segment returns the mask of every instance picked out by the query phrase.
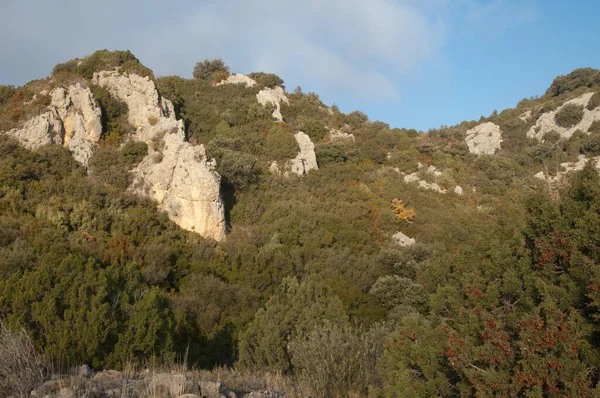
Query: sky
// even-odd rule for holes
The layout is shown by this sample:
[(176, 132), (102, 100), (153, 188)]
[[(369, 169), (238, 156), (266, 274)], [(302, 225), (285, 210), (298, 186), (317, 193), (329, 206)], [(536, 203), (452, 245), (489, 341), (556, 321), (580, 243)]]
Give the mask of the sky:
[(175, 75), (191, 78), (194, 64), (205, 59), (222, 58), (234, 73), (274, 72), (284, 79), (288, 92), (300, 86), (304, 92), (316, 92), (327, 105), (335, 104), (345, 113), (360, 109), (372, 120), (384, 121), (392, 126), (423, 130), (477, 119), (516, 105), (520, 99), (543, 94), (555, 77), (581, 67), (600, 68), (600, 2), (595, 0), (421, 0), (129, 0), (0, 0), (0, 84), (20, 85), (49, 75), (54, 65), (76, 57), (84, 57), (99, 49), (130, 50), (158, 76)]

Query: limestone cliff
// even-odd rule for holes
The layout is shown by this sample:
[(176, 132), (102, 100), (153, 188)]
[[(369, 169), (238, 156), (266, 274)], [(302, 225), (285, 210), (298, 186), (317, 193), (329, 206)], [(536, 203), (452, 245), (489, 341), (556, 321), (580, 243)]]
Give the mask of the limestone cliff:
[(152, 197), (158, 202), (159, 208), (165, 211), (173, 221), (183, 228), (220, 241), (225, 238), (225, 226), (224, 207), (220, 195), (220, 175), (214, 171), (214, 162), (207, 160), (204, 145), (193, 146), (185, 140), (184, 126), (182, 120), (176, 120), (172, 103), (160, 96), (152, 80), (135, 75), (120, 74), (116, 71), (105, 71), (94, 74), (94, 82), (105, 88), (114, 96), (127, 103), (129, 110), (128, 120), (136, 129), (136, 134), (131, 139), (147, 142), (149, 149), (149, 153), (133, 172), (135, 176), (132, 188), (138, 194)]
[(27, 121), (22, 127), (8, 131), (7, 134), (17, 139), (25, 147), (33, 150), (45, 145), (52, 144), (62, 145), (70, 149), (75, 159), (87, 168), (90, 159), (102, 134), (101, 113), (100, 108), (89, 89), (78, 83), (66, 88), (62, 87), (56, 88), (50, 93), (51, 101), (46, 112)]
[(216, 84), (218, 86), (226, 84), (245, 84), (247, 88), (252, 87), (257, 86), (257, 82), (251, 78), (245, 75), (241, 74), (235, 74), (230, 76), (226, 79)]

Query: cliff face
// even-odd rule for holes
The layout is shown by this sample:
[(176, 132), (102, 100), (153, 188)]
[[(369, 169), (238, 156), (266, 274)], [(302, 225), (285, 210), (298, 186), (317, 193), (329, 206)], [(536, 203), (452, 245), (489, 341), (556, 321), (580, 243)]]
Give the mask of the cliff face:
[(166, 211), (170, 218), (184, 229), (221, 241), (225, 239), (225, 224), (224, 209), (220, 194), (220, 175), (214, 171), (214, 163), (208, 160), (203, 145), (193, 146), (185, 141), (183, 121), (176, 120), (172, 102), (160, 96), (152, 80), (135, 75), (125, 75), (111, 70), (94, 74), (93, 82), (105, 88), (113, 95), (126, 103), (129, 108), (129, 122), (136, 128), (136, 132), (131, 139), (146, 142), (149, 148), (149, 153), (133, 172), (135, 177), (131, 188), (138, 194), (151, 197), (157, 201), (160, 209)]
[(6, 133), (16, 139), (24, 146), (29, 149), (36, 149), (42, 146), (50, 144), (62, 145), (70, 149), (74, 158), (86, 168), (102, 134), (101, 113), (100, 108), (89, 89), (78, 83), (67, 88), (59, 87), (50, 92), (51, 102), (46, 112), (27, 121), (21, 128), (11, 130)]

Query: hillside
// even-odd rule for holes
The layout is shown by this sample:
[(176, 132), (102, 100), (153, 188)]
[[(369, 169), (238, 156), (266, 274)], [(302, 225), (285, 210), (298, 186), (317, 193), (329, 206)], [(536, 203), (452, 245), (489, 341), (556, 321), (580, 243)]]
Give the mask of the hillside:
[[(192, 79), (170, 76), (157, 78), (129, 52), (102, 51), (55, 66), (51, 76), (19, 87), (0, 86), (0, 318), (15, 334), (21, 326), (56, 373), (85, 363), (96, 370), (164, 366), (177, 361), (206, 370), (221, 366), (283, 374), (315, 396), (592, 396), (599, 393), (598, 319), (600, 180), (595, 168), (600, 163), (600, 71), (587, 68), (557, 77), (543, 96), (521, 100), (515, 107), (479, 120), (422, 132), (371, 121), (360, 110), (347, 114), (322, 102), (316, 93), (287, 92), (280, 76), (262, 72), (239, 76), (219, 61), (198, 62)], [(0, 361), (0, 395), (20, 393)]]

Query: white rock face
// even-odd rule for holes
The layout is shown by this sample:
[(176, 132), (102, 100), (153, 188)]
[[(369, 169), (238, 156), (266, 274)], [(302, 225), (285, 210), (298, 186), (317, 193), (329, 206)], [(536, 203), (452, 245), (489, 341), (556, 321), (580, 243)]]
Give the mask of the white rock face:
[(93, 75), (93, 83), (105, 88), (115, 97), (126, 103), (129, 109), (128, 122), (136, 128), (137, 132), (134, 140), (149, 142), (168, 127), (179, 127), (179, 123), (175, 119), (174, 107), (170, 101), (160, 96), (153, 81), (148, 77), (144, 77), (134, 74), (122, 74), (116, 71), (102, 71)]
[(412, 246), (412, 245), (416, 244), (416, 240), (414, 238), (410, 238), (406, 235), (399, 231), (392, 236), (393, 242), (398, 245), (404, 247)]
[(218, 86), (225, 84), (245, 84), (247, 88), (251, 87), (254, 87), (257, 83), (256, 81), (249, 77), (245, 75), (241, 74), (235, 74), (230, 76), (226, 79), (216, 84)]
[(585, 155), (578, 155), (578, 162), (566, 162), (560, 164), (561, 170), (554, 176), (546, 176), (544, 172), (542, 171), (533, 176), (539, 179), (544, 180), (552, 184), (557, 184), (561, 182), (568, 173), (575, 171), (579, 171), (583, 169), (588, 160), (595, 163), (596, 169), (600, 170), (600, 157), (587, 158)]
[(312, 170), (318, 170), (318, 166), (314, 149), (314, 145), (309, 136), (302, 132), (297, 132), (294, 136), (299, 146), (299, 152), (296, 158), (290, 160), (288, 163), (291, 172), (301, 176)]
[(471, 153), (478, 155), (485, 154), (493, 154), (500, 148), (502, 140), (502, 133), (499, 126), (490, 122), (485, 122), (467, 131), (465, 140)]
[(532, 115), (532, 111), (530, 110), (527, 111), (523, 113), (524, 114), (519, 115), (519, 119), (524, 122), (526, 122), (530, 120)]
[(463, 194), (463, 189), (462, 187), (457, 185), (454, 189), (454, 193), (460, 196), (464, 195)]
[(127, 103), (129, 110), (128, 120), (136, 127), (137, 131), (132, 139), (146, 142), (149, 147), (149, 153), (134, 171), (134, 181), (131, 188), (138, 194), (152, 197), (157, 201), (160, 209), (166, 211), (170, 218), (182, 228), (219, 241), (225, 239), (225, 226), (224, 207), (220, 195), (220, 175), (214, 171), (214, 162), (206, 159), (204, 145), (194, 146), (185, 141), (183, 121), (176, 120), (172, 103), (159, 95), (152, 80), (135, 75), (121, 75), (115, 71), (104, 71), (94, 75), (94, 81), (101, 86), (106, 88), (112, 95)]
[(284, 120), (281, 113), (281, 102), (284, 102), (289, 105), (289, 101), (285, 94), (284, 90), (280, 87), (275, 87), (274, 89), (270, 88), (265, 88), (257, 94), (257, 99), (260, 104), (264, 106), (268, 103), (271, 103), (275, 108), (272, 115), (275, 119), (281, 122)]
[[(426, 181), (421, 179), (419, 172), (415, 172), (404, 176), (404, 183), (417, 183), (419, 188), (426, 190), (431, 190), (440, 193), (447, 193), (436, 182), (430, 183)], [(429, 174), (432, 178), (436, 179), (443, 174), (437, 170), (435, 166), (431, 165), (425, 169), (425, 173)], [(424, 170), (424, 165), (418, 162), (418, 167), (420, 170)]]
[(67, 88), (59, 87), (50, 93), (51, 103), (48, 107), (48, 111), (27, 121), (22, 128), (12, 130), (6, 133), (17, 139), (28, 149), (36, 149), (44, 145), (51, 144), (62, 145), (70, 149), (75, 159), (87, 168), (90, 159), (102, 134), (101, 111), (90, 90), (78, 83)]
[(352, 134), (343, 132), (342, 130), (335, 129), (331, 128), (330, 130), (328, 127), (329, 133), (329, 137), (330, 141), (334, 142), (335, 141), (345, 141), (350, 140), (354, 142), (356, 137)]
[[(594, 93), (587, 93), (576, 98), (566, 102), (554, 111), (548, 112), (539, 117), (535, 125), (531, 127), (527, 133), (527, 137), (534, 138), (541, 142), (546, 134), (552, 131), (556, 131), (563, 139), (568, 139), (578, 130), (579, 130), (587, 134), (591, 125), (595, 121), (600, 120), (600, 106), (590, 112), (586, 107)], [(584, 107), (584, 115), (581, 121), (576, 125), (570, 128), (565, 128), (557, 125), (555, 121), (556, 114), (567, 104), (579, 105)]]

